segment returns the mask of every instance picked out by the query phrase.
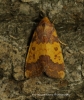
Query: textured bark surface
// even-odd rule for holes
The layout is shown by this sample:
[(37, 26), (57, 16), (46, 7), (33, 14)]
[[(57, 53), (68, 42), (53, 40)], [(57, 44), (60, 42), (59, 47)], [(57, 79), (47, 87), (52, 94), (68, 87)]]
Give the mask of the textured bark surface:
[[(83, 100), (84, 98), (84, 0), (0, 0), (0, 100)], [(67, 44), (66, 46), (62, 45), (62, 47), (66, 69), (66, 76), (64, 80), (59, 80), (50, 78), (45, 75), (40, 76), (38, 77), (27, 79), (24, 78), (24, 70), (25, 62), (28, 46), (31, 40), (32, 35), (41, 18), (39, 15), (41, 11), (44, 11), (47, 16), (50, 20), (52, 22), (54, 22), (55, 27), (57, 31), (58, 36), (61, 41)]]

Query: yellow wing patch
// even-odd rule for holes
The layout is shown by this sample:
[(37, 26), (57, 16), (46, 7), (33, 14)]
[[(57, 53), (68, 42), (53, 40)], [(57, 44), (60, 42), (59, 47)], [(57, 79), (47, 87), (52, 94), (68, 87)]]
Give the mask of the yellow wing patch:
[(59, 64), (63, 63), (63, 59), (62, 52), (60, 46), (60, 44), (56, 42), (52, 43), (54, 44), (47, 43), (46, 45), (46, 43), (42, 44), (44, 43), (37, 44), (36, 42), (32, 42), (34, 43), (31, 43), (30, 47), (26, 61), (28, 63), (34, 63), (38, 60), (41, 55), (44, 55), (45, 57), (45, 55), (50, 57), (50, 58), (53, 62), (54, 63), (59, 63)]

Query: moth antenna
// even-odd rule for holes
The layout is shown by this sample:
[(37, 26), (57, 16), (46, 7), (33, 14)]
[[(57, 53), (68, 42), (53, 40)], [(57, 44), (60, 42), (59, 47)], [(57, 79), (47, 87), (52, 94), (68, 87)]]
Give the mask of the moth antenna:
[(46, 14), (44, 10), (41, 10), (40, 13), (41, 18), (42, 17), (46, 17)]

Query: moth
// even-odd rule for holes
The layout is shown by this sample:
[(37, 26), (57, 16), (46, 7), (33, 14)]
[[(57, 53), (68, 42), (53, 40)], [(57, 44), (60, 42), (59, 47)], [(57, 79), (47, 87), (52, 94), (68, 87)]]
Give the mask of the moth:
[(65, 75), (65, 69), (64, 62), (63, 58), (62, 51), (59, 40), (57, 34), (56, 30), (55, 30), (54, 26), (49, 20), (47, 17), (44, 17), (40, 22), (37, 27), (35, 31), (34, 32), (30, 45), (27, 56), (26, 61), (25, 70), (25, 74), (26, 78), (28, 78), (38, 76), (42, 74), (43, 72), (47, 74), (46, 75), (52, 78), (59, 78), (63, 79)]

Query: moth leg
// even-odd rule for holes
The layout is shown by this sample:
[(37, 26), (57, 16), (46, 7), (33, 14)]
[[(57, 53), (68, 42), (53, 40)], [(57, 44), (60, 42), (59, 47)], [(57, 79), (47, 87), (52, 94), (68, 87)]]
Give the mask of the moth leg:
[(58, 40), (60, 43), (61, 44), (66, 46), (67, 44), (62, 42), (59, 38)]

